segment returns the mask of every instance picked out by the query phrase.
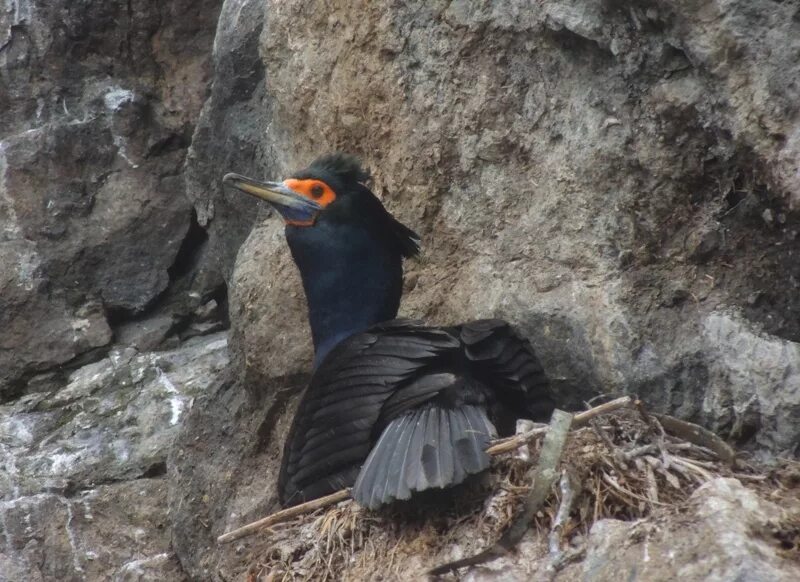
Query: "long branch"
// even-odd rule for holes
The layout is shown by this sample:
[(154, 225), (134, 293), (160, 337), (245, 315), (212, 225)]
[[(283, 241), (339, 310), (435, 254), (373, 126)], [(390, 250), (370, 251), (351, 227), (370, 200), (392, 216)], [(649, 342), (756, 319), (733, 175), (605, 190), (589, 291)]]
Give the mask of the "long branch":
[(301, 504), (274, 513), (256, 521), (226, 533), (217, 538), (217, 543), (227, 543), (248, 535), (268, 526), (288, 520), (300, 515), (312, 512), (350, 498), (351, 496), (349, 489), (342, 489), (332, 494)]

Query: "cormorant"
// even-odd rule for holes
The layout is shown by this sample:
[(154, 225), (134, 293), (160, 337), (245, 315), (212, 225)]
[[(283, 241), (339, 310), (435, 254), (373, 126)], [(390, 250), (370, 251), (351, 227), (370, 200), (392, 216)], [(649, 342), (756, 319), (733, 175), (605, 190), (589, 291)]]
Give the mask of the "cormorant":
[(235, 174), (226, 174), (224, 183), (267, 201), (284, 218), (286, 239), (303, 282), (315, 352), (313, 376), (299, 406), (285, 447), (279, 479), (280, 504), (288, 507), (350, 486), (356, 502), (371, 509), (396, 500), (407, 500), (415, 492), (454, 485), (490, 466), (486, 447), (497, 431), (509, 433), (517, 416), (540, 418), (553, 411), (545, 374), (529, 343), (517, 336), (508, 324), (499, 320), (481, 320), (447, 328), (429, 327), (415, 321), (396, 319), (402, 290), (402, 261), (419, 253), (419, 236), (395, 219), (366, 185), (369, 177), (355, 158), (338, 153), (318, 158), (306, 169), (281, 182), (261, 182)]

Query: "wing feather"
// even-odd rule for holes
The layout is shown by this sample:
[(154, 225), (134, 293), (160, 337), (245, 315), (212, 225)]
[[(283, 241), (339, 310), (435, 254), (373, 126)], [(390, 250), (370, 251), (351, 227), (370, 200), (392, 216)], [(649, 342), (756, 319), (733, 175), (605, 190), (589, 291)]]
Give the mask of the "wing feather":
[(331, 492), (337, 487), (355, 482), (359, 501), (371, 508), (396, 499), (406, 499), (415, 491), (451, 485), (489, 466), (484, 448), (496, 430), (487, 415), (486, 403), (496, 398), (515, 414), (525, 406), (539, 415), (553, 411), (545, 372), (528, 342), (516, 335), (510, 325), (500, 320), (479, 320), (451, 329), (425, 327), (409, 319), (381, 323), (338, 344), (317, 370), (295, 416), (284, 453), (279, 484), (281, 502), (294, 504)]
[[(415, 381), (425, 368), (461, 347), (459, 339), (443, 329), (421, 327), (418, 323), (402, 320), (378, 325), (337, 345), (317, 370), (298, 408), (284, 452), (279, 480), (279, 492), (282, 503), (298, 503), (307, 499), (310, 491), (317, 495), (323, 494), (332, 474), (349, 475), (357, 472), (378, 437), (379, 421), (385, 402), (402, 387)], [(406, 447), (414, 434), (410, 424), (409, 432), (397, 433), (406, 439)], [(410, 407), (398, 405), (393, 408), (402, 413)], [(397, 449), (398, 460), (402, 463), (404, 450)], [(402, 488), (396, 488), (393, 493), (406, 493)], [(420, 401), (416, 396), (408, 404)]]

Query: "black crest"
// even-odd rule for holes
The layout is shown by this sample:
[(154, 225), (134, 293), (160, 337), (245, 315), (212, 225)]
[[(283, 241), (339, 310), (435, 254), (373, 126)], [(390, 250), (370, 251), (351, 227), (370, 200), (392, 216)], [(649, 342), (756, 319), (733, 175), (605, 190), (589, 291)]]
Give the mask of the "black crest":
[(369, 172), (362, 167), (359, 159), (354, 156), (342, 153), (332, 153), (320, 157), (313, 161), (307, 171), (332, 174), (336, 176), (344, 182), (354, 182), (365, 184), (370, 180), (371, 176)]

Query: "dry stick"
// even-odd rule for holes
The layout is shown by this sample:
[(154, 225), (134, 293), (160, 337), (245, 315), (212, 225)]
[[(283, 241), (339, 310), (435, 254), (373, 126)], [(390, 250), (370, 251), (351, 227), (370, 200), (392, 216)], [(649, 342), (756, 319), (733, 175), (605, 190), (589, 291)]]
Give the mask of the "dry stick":
[[(305, 514), (350, 498), (350, 489), (344, 489), (334, 493), (275, 513), (224, 534), (217, 538), (217, 543), (227, 543), (249, 535), (265, 527), (286, 521), (300, 515)], [(513, 451), (537, 437), (548, 432), (549, 428), (538, 428), (516, 436), (497, 440), (485, 451), (491, 456), (497, 456), (504, 453)], [(573, 428), (577, 428), (586, 424), (593, 418), (631, 405), (633, 401), (628, 395), (611, 401), (575, 415), (572, 424)]]
[(615, 462), (619, 464), (620, 468), (624, 471), (628, 471), (626, 461), (621, 450), (616, 446), (612, 440), (595, 419), (590, 422), (591, 427), (597, 436), (601, 439), (608, 451), (612, 456)]
[(560, 545), (564, 527), (569, 521), (574, 504), (577, 491), (581, 490), (581, 484), (573, 481), (574, 477), (568, 469), (564, 469), (559, 484), (561, 492), (561, 501), (549, 535), (550, 560), (546, 567), (547, 579), (552, 581), (558, 571), (562, 569), (569, 563), (583, 556), (586, 550), (586, 545), (576, 548), (568, 548), (562, 551)]
[(580, 413), (574, 414), (572, 428), (579, 428), (585, 425), (592, 419), (596, 417), (631, 405), (635, 401), (629, 396), (624, 396), (600, 405)]
[(719, 437), (710, 431), (698, 425), (666, 415), (651, 413), (661, 424), (667, 432), (684, 440), (711, 450), (724, 462), (731, 466), (735, 465), (735, 451)]
[(559, 486), (561, 494), (561, 501), (552, 525), (549, 537), (549, 550), (552, 564), (558, 559), (561, 553), (561, 539), (564, 527), (568, 521), (573, 507), (575, 496), (575, 492), (569, 472), (564, 469), (559, 482)]
[(573, 421), (573, 415), (559, 410), (555, 410), (541, 449), (532, 487), (523, 505), (523, 509), (500, 539), (491, 547), (476, 555), (448, 563), (429, 570), (428, 574), (435, 577), (461, 568), (489, 562), (510, 552), (529, 529), (531, 520), (545, 502), (558, 475), (557, 470), (560, 463), (566, 439)]
[[(630, 396), (625, 396), (603, 404), (586, 411), (576, 414), (573, 418), (572, 428), (579, 428), (589, 423), (589, 421), (601, 415), (629, 406), (634, 402)], [(537, 436), (544, 434), (548, 431), (548, 427), (536, 428), (524, 433), (503, 439), (499, 439), (485, 451), (492, 456), (512, 451), (528, 442)]]
[(658, 488), (657, 483), (653, 469), (650, 464), (644, 462), (647, 487), (647, 490), (646, 490), (648, 498), (653, 502), (658, 503), (659, 501)]
[(268, 526), (284, 521), (303, 514), (312, 512), (316, 510), (339, 502), (350, 498), (350, 489), (343, 489), (332, 494), (295, 506), (277, 512), (237, 529), (231, 531), (222, 535), (217, 538), (217, 543), (226, 543), (248, 535)]
[(660, 506), (668, 506), (668, 504), (652, 500), (637, 494), (623, 487), (613, 478), (607, 474), (603, 474), (602, 479), (605, 483), (611, 486), (618, 494), (647, 503)]

